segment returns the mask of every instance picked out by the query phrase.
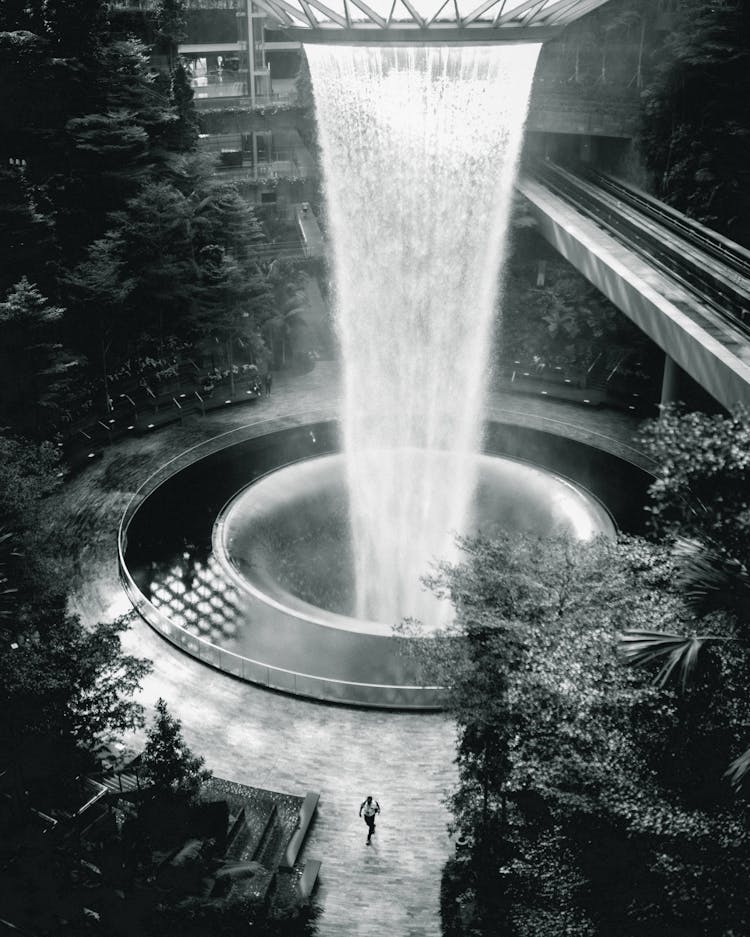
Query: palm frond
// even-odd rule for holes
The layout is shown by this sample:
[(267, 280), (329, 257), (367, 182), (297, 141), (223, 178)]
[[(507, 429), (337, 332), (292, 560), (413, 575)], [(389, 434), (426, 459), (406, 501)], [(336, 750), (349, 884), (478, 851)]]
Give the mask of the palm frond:
[(730, 611), (744, 619), (750, 618), (750, 572), (746, 566), (716, 545), (685, 538), (678, 538), (673, 551), (677, 564), (677, 582), (681, 587), (684, 598), (695, 614), (702, 615), (718, 610)]
[(741, 787), (750, 769), (750, 748), (731, 763), (725, 773), (725, 777), (729, 780), (730, 784), (736, 789)]
[(627, 665), (641, 667), (656, 661), (663, 663), (653, 682), (660, 687), (665, 686), (673, 676), (679, 678), (683, 691), (695, 670), (700, 651), (707, 641), (724, 640), (716, 636), (689, 636), (642, 630), (627, 630), (617, 635), (618, 651)]

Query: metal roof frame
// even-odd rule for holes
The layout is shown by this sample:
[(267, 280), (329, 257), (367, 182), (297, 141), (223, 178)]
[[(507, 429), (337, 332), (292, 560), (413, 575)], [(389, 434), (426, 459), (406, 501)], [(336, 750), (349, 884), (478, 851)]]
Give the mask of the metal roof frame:
[[(555, 37), (570, 23), (604, 4), (608, 0), (483, 0), (467, 14), (461, 15), (458, 0), (390, 0), (380, 12), (375, 7), (384, 5), (381, 0), (328, 0), (337, 10), (320, 0), (253, 0), (254, 4), (293, 39), (309, 43), (369, 44), (449, 44), (511, 42), (543, 42)], [(425, 14), (425, 6), (432, 6), (429, 16)]]

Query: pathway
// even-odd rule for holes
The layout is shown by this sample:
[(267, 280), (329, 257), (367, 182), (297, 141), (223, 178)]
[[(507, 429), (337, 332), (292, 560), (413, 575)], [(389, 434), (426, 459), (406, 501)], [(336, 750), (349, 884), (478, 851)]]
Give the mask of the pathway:
[[(443, 796), (454, 780), (454, 730), (450, 720), (439, 714), (401, 714), (351, 709), (308, 702), (261, 690), (209, 669), (172, 647), (139, 619), (125, 636), (126, 651), (153, 659), (155, 669), (145, 681), (140, 699), (149, 708), (162, 695), (183, 724), (186, 741), (218, 775), (251, 785), (298, 794), (311, 790), (321, 791), (319, 810), (305, 847), (305, 855), (323, 860), (318, 893), (323, 907), (319, 933), (324, 937), (439, 937), (439, 888), (441, 868), (450, 850)], [(241, 408), (229, 409), (141, 440), (129, 440), (106, 452), (104, 458), (66, 486), (64, 497), (67, 522), (81, 530), (83, 546), (73, 605), (86, 621), (95, 622), (129, 609), (117, 580), (114, 543), (117, 521), (131, 493), (149, 472), (195, 442), (249, 422), (337, 406), (338, 384), (334, 365), (321, 361), (312, 373), (294, 378), (278, 376), (272, 396)], [(586, 411), (574, 405), (495, 395), (490, 408), (494, 416), (538, 425), (551, 417), (570, 425), (570, 434), (585, 438), (598, 433), (628, 441), (634, 424), (628, 417), (604, 411)], [(357, 815), (360, 801), (371, 792), (384, 808), (371, 846), (365, 846), (366, 827)]]

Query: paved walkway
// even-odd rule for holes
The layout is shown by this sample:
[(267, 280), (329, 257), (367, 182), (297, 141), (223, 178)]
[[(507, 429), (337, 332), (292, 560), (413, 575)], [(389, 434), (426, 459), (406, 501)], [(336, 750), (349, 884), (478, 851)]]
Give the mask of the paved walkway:
[[(298, 794), (311, 790), (321, 791), (319, 811), (307, 841), (305, 854), (322, 860), (319, 895), (323, 906), (320, 937), (437, 937), (439, 933), (439, 888), (441, 868), (450, 851), (444, 795), (454, 782), (454, 727), (445, 716), (376, 712), (316, 704), (261, 690), (209, 669), (172, 647), (139, 619), (124, 638), (127, 651), (153, 659), (155, 668), (144, 684), (141, 701), (151, 707), (161, 695), (182, 721), (187, 742), (218, 775), (256, 786)], [(311, 374), (293, 378), (282, 375), (275, 380), (273, 396), (234, 410), (230, 409), (184, 426), (172, 426), (149, 438), (122, 442), (65, 487), (63, 508), (66, 524), (80, 533), (82, 546), (72, 602), (85, 621), (95, 622), (129, 610), (118, 583), (115, 556), (115, 529), (131, 493), (151, 471), (194, 443), (240, 425), (307, 411), (336, 408), (338, 387), (334, 365), (322, 361)], [(490, 408), (493, 417), (535, 425), (565, 424), (566, 433), (585, 439), (613, 439), (612, 447), (628, 444), (635, 424), (627, 416), (528, 398), (494, 395)], [(371, 846), (365, 846), (366, 826), (358, 817), (359, 802), (370, 792), (384, 808)]]

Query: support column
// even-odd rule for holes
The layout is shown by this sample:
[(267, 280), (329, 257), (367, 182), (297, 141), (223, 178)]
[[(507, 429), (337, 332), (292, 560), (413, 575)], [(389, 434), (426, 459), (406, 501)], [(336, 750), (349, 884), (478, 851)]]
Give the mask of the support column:
[(680, 368), (668, 354), (665, 354), (660, 403), (662, 407), (678, 401), (680, 381)]
[(584, 135), (579, 138), (579, 160), (583, 163), (589, 164), (593, 161), (592, 146), (592, 139), (589, 135)]
[(255, 107), (256, 100), (255, 83), (255, 54), (252, 0), (246, 0), (247, 36), (248, 78), (248, 86), (251, 108)]
[(537, 269), (536, 286), (539, 288), (545, 286), (546, 278), (546, 273), (547, 263), (546, 259), (539, 259), (538, 262)]

